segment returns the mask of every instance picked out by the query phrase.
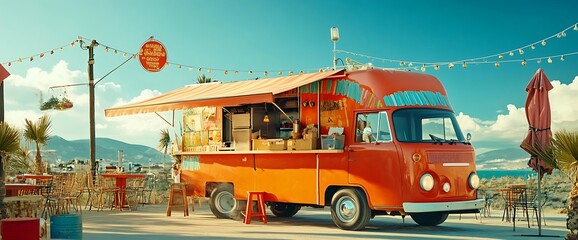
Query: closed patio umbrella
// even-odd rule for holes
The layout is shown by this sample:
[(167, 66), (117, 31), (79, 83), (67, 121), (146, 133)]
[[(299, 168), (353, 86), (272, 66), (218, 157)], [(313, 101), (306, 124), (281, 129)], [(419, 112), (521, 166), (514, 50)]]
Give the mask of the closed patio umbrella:
[[(531, 149), (534, 147), (544, 148), (550, 144), (552, 134), (550, 129), (551, 123), (551, 112), (548, 93), (553, 87), (542, 69), (539, 68), (525, 89), (528, 93), (525, 105), (526, 116), (529, 126), (528, 132), (520, 147), (526, 151), (532, 153)], [(544, 173), (551, 174), (553, 169), (550, 165), (535, 156), (531, 156), (528, 165), (534, 169), (538, 174), (538, 223), (539, 235), (541, 235), (541, 196), (540, 183)]]

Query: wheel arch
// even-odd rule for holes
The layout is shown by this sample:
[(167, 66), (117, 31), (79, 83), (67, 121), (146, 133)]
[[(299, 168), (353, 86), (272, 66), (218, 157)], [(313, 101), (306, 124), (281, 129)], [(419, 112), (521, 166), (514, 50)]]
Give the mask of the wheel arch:
[(369, 196), (367, 192), (364, 188), (360, 186), (344, 185), (331, 185), (333, 186), (328, 186), (325, 191), (325, 197), (324, 195), (323, 205), (326, 206), (331, 206), (331, 202), (333, 197), (338, 190), (345, 188), (357, 189), (361, 191), (365, 196), (366, 197), (368, 206), (372, 209), (372, 205)]
[(233, 189), (233, 193), (235, 193), (235, 191), (234, 184), (231, 182), (206, 182), (205, 187), (205, 197), (210, 197), (213, 190), (218, 186), (222, 184), (228, 185)]

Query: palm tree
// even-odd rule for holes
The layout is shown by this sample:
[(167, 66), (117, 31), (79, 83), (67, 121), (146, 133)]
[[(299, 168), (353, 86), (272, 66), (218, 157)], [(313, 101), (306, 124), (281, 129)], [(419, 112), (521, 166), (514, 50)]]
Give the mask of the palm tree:
[(568, 208), (567, 227), (569, 231), (565, 239), (578, 239), (578, 132), (569, 132), (565, 130), (562, 130), (555, 133), (553, 137), (551, 146), (546, 146), (544, 147), (539, 145), (531, 147), (531, 153), (552, 166), (553, 168), (558, 169), (568, 175), (573, 184), (569, 197)]
[(24, 137), (28, 143), (34, 142), (36, 147), (36, 151), (34, 171), (37, 174), (42, 174), (44, 171), (41, 154), (41, 147), (47, 143), (50, 138), (51, 130), (51, 119), (46, 114), (38, 119), (35, 123), (28, 119), (25, 119), (25, 123)]
[(159, 142), (158, 149), (164, 153), (163, 158), (163, 171), (165, 167), (166, 157), (169, 145), (170, 145), (170, 137), (169, 130), (167, 129), (162, 129), (161, 132)]
[(201, 84), (203, 83), (207, 83), (214, 82), (212, 78), (206, 77), (204, 74), (200, 76), (197, 79), (197, 83)]
[(20, 140), (19, 136), (21, 134), (16, 129), (4, 122), (0, 120), (0, 219), (4, 219), (7, 218), (6, 207), (4, 203), (4, 198), (6, 193), (5, 182), (4, 160), (7, 158), (8, 154), (12, 153), (16, 151), (20, 148)]

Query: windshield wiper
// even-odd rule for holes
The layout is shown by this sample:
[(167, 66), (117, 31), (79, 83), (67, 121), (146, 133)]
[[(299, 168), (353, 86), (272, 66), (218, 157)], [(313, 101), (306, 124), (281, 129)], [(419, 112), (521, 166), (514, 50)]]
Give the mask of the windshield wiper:
[(443, 145), (443, 142), (445, 142), (445, 140), (432, 134), (429, 134), (430, 138), (434, 141), (434, 144), (437, 144), (439, 141), (440, 145)]

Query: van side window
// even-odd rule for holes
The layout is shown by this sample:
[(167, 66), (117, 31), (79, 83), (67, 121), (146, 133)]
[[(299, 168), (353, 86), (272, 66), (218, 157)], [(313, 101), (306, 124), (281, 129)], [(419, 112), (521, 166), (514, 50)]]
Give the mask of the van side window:
[(390, 127), (387, 114), (386, 112), (380, 112), (379, 115), (379, 124), (378, 141), (383, 142), (391, 142), (392, 140)]
[(370, 113), (358, 113), (356, 117), (356, 127), (355, 142), (365, 142), (370, 143), (378, 141), (383, 142), (387, 141), (391, 141), (390, 129), (388, 120), (386, 112), (372, 112)]

